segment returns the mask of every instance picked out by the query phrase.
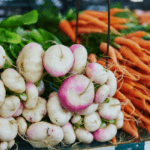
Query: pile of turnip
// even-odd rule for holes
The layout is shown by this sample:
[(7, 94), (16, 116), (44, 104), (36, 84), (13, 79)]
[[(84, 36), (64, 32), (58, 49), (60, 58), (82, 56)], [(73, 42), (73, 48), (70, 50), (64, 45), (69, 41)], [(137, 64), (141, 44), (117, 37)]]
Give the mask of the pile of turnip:
[[(7, 68), (1, 72), (0, 89), (0, 150), (10, 149), (15, 143), (15, 139), (17, 134), (30, 143), (33, 147), (40, 148), (50, 148), (61, 143), (68, 145), (76, 143), (74, 142), (90, 143), (94, 140), (101, 142), (109, 141), (116, 136), (117, 132), (123, 125), (124, 116), (121, 111), (121, 105), (119, 100), (113, 97), (117, 89), (117, 82), (113, 73), (97, 63), (88, 63), (88, 55), (85, 47), (79, 44), (73, 44), (70, 48), (66, 46), (57, 44), (50, 47), (45, 51), (43, 49), (38, 43), (28, 43), (21, 51), (16, 61), (16, 68)], [(61, 76), (61, 83), (57, 91), (53, 91), (46, 97), (42, 97), (45, 88), (43, 80), (43, 74), (46, 73), (52, 78), (58, 80)], [(1, 46), (0, 48), (0, 67), (2, 68), (5, 62), (5, 52)], [(47, 121), (43, 118), (47, 116)]]

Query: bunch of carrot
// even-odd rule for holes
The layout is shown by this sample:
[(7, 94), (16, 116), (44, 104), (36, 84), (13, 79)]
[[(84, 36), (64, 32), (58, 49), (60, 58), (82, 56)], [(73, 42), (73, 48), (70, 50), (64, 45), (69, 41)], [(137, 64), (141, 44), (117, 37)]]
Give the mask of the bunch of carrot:
[[(138, 32), (131, 33), (127, 35), (124, 37), (116, 37), (114, 41), (118, 45), (118, 49), (111, 46), (109, 46), (109, 50), (108, 69), (112, 71), (113, 71), (117, 79), (117, 83), (118, 89), (114, 97), (118, 99), (119, 99), (122, 104), (122, 111), (124, 115), (124, 124), (122, 128), (124, 130), (128, 133), (132, 135), (133, 137), (138, 138), (139, 137), (138, 130), (138, 125), (145, 128), (150, 134), (150, 116), (149, 118), (150, 110), (150, 89), (149, 91), (150, 85), (150, 41), (144, 40), (141, 38), (146, 35), (147, 35), (147, 33), (143, 31), (136, 31)], [(97, 60), (97, 58), (95, 54), (94, 53), (89, 55), (89, 60), (92, 62), (96, 62), (104, 66), (105, 68), (106, 64), (106, 60), (105, 58)], [(105, 54), (107, 53), (107, 43), (102, 43), (99, 47), (101, 51)]]
[[(79, 35), (83, 33), (84, 34), (88, 34), (93, 32), (94, 33), (106, 33), (108, 28), (108, 13), (107, 11), (105, 12), (90, 10), (85, 10), (83, 13), (79, 14), (78, 21), (78, 33)], [(111, 24), (110, 30), (115, 33), (119, 35), (121, 34), (117, 31), (119, 30), (128, 28), (127, 27), (126, 25), (122, 25), (128, 22), (128, 20), (123, 18), (115, 17), (113, 15), (119, 12), (123, 12), (128, 11), (124, 9), (112, 8), (110, 11), (110, 26)], [(76, 30), (76, 24), (77, 26), (76, 20), (74, 20), (70, 22), (66, 20), (61, 20), (59, 24), (60, 29), (74, 42), (75, 42)], [(78, 43), (80, 42), (78, 38)]]

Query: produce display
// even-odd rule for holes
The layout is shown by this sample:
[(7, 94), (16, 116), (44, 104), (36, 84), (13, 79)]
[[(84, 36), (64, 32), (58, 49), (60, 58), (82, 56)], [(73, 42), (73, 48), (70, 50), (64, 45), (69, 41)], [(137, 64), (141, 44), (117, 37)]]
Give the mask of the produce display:
[[(57, 13), (54, 23), (57, 23), (52, 32), (40, 25), (40, 17), (37, 11), (34, 10), (23, 15), (12, 16), (0, 22), (0, 79), (0, 150), (10, 149), (14, 146), (17, 135), (25, 141), (30, 143), (35, 148), (46, 148), (51, 149), (57, 145), (70, 146), (74, 146), (79, 143), (89, 144), (95, 141), (102, 143), (107, 142), (114, 144), (118, 144), (117, 134), (121, 129), (135, 139), (139, 138), (139, 126), (146, 129), (150, 134), (150, 120), (149, 116), (150, 108), (150, 78), (150, 50), (150, 46), (149, 25), (142, 26), (135, 13), (126, 8), (113, 8), (110, 10), (111, 18), (110, 22), (111, 26), (109, 52), (107, 57), (107, 48), (108, 11), (104, 12), (87, 10), (79, 13), (78, 32), (77, 44), (75, 44), (76, 30), (75, 12), (70, 10), (65, 17)], [(108, 59), (108, 65), (106, 68), (106, 56)], [(63, 35), (58, 40), (59, 35)], [(60, 39), (64, 37), (65, 41)]]

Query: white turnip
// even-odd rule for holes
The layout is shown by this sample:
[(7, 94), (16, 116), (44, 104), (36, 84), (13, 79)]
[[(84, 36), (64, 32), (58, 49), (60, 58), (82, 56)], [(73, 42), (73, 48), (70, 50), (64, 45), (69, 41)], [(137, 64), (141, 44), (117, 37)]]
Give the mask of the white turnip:
[(8, 143), (6, 142), (0, 142), (0, 150), (7, 150), (8, 146)]
[(6, 91), (3, 83), (0, 79), (0, 107), (2, 105), (5, 99), (6, 93)]
[(78, 111), (82, 110), (86, 108), (92, 104), (94, 99), (94, 86), (92, 82), (86, 76), (82, 75), (75, 75), (66, 79), (62, 84), (59, 89), (58, 94), (60, 100), (62, 105), (68, 110), (72, 112)]
[(31, 82), (34, 83), (38, 81), (39, 81), (42, 76), (44, 68), (43, 65), (43, 61), (42, 61), (43, 59), (44, 51), (41, 46), (41, 45), (32, 42), (28, 44), (24, 46), (24, 47), (19, 54), (16, 62), (17, 66), (19, 69), (19, 73), (24, 77), (27, 82)]
[(0, 69), (3, 68), (4, 64), (5, 64), (6, 54), (4, 49), (0, 44)]
[(8, 147), (6, 148), (10, 149), (14, 146), (15, 142), (14, 138), (13, 140), (9, 141), (8, 143)]
[(116, 120), (115, 124), (117, 128), (118, 129), (122, 128), (122, 127), (124, 123), (124, 116), (122, 112), (120, 111), (116, 119)]
[(74, 114), (71, 120), (72, 123), (75, 124), (81, 119), (81, 116), (80, 115), (76, 115)]
[(72, 74), (78, 74), (82, 73), (85, 69), (86, 63), (87, 63), (87, 59), (88, 55), (86, 50), (85, 47), (79, 44), (73, 44), (70, 48), (74, 56), (74, 63), (70, 71)]
[(21, 115), (23, 110), (23, 103), (21, 101), (20, 106), (17, 111), (13, 114), (13, 117), (16, 117)]
[(66, 124), (70, 119), (72, 115), (72, 113), (66, 110), (62, 107), (60, 102), (59, 99), (57, 92), (52, 92), (49, 97), (49, 99), (47, 105), (48, 115), (50, 119), (52, 122), (53, 123), (57, 125), (62, 126)]
[(44, 63), (44, 67), (47, 72), (52, 76), (55, 77), (59, 77), (64, 75), (68, 73), (72, 66), (74, 61), (74, 58), (72, 53), (70, 49), (69, 48), (69, 47), (62, 45), (57, 45), (59, 44), (55, 45), (54, 45), (47, 49), (47, 51), (45, 53), (43, 61)]

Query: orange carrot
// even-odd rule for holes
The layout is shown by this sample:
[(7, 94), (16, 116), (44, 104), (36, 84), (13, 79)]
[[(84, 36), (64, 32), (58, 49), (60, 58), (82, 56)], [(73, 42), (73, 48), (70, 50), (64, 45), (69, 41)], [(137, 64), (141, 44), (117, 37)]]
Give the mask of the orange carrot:
[(114, 24), (112, 25), (115, 29), (120, 30), (127, 29), (128, 27), (129, 26), (118, 24)]
[(147, 33), (143, 31), (135, 31), (137, 32), (130, 33), (125, 36), (127, 38), (135, 37), (140, 38), (148, 34), (149, 33)]
[(136, 133), (135, 129), (134, 131), (130, 124), (129, 121), (125, 120), (124, 119), (124, 123), (122, 129), (133, 136), (133, 137), (138, 138), (139, 136), (137, 131)]
[(139, 46), (145, 49), (150, 50), (150, 41), (146, 41), (146, 40), (135, 37), (132, 37), (131, 40), (139, 44)]
[(123, 110), (121, 110), (122, 114), (123, 112), (124, 118), (129, 119), (133, 119), (134, 121), (134, 117), (130, 114), (129, 114)]
[[(110, 11), (110, 15), (112, 16), (117, 13), (120, 12), (126, 12), (128, 10), (116, 8), (112, 8)], [(106, 12), (107, 14), (109, 13), (107, 12)]]
[(136, 111), (132, 111), (134, 110), (130, 107), (126, 105), (123, 105), (125, 106), (121, 106), (123, 107), (125, 112), (129, 113), (131, 116), (131, 114), (135, 116), (137, 116), (139, 115), (134, 112)]
[(116, 136), (112, 139), (111, 140), (113, 144), (117, 144), (117, 141)]
[[(62, 20), (59, 24), (59, 28), (71, 39), (75, 44), (75, 38), (76, 40), (75, 36), (76, 37), (75, 33), (72, 28), (70, 23), (66, 20)], [(80, 42), (78, 38), (77, 42), (79, 45)]]
[(140, 120), (141, 120), (145, 123), (149, 125), (150, 125), (150, 119), (145, 116), (136, 108), (135, 107), (135, 111), (139, 116)]
[[(86, 21), (82, 20), (78, 20), (78, 26), (83, 25), (87, 25), (89, 23)], [(74, 20), (70, 22), (72, 26), (76, 26), (76, 20)]]
[(118, 88), (120, 88), (120, 91), (123, 93), (127, 93), (129, 95), (134, 96), (141, 99), (145, 99), (150, 101), (150, 97), (147, 96), (143, 94), (137, 90), (131, 85), (127, 83), (123, 82), (118, 82), (117, 85), (118, 83)]
[[(96, 33), (104, 33), (104, 31), (98, 28), (89, 28), (85, 26), (86, 27), (78, 27), (78, 34), (83, 34)], [(76, 28), (73, 28), (74, 32), (76, 31)]]
[(146, 73), (150, 74), (150, 68), (139, 59), (140, 58), (136, 56), (131, 50), (131, 49), (125, 46), (121, 46), (121, 48), (119, 50), (122, 55), (127, 59), (133, 63), (139, 68), (146, 72)]
[(138, 133), (138, 131), (137, 127), (135, 123), (135, 121), (129, 121), (131, 126), (136, 133)]
[(97, 61), (97, 56), (94, 54), (89, 54), (88, 58), (91, 63), (96, 63)]
[[(82, 13), (84, 14), (80, 14), (79, 17), (79, 19), (86, 21), (88, 21), (88, 22), (93, 24), (94, 25), (107, 29), (108, 27), (108, 25), (102, 21), (100, 21), (100, 20), (89, 15)], [(111, 27), (109, 28), (116, 33), (120, 34), (115, 28)]]

